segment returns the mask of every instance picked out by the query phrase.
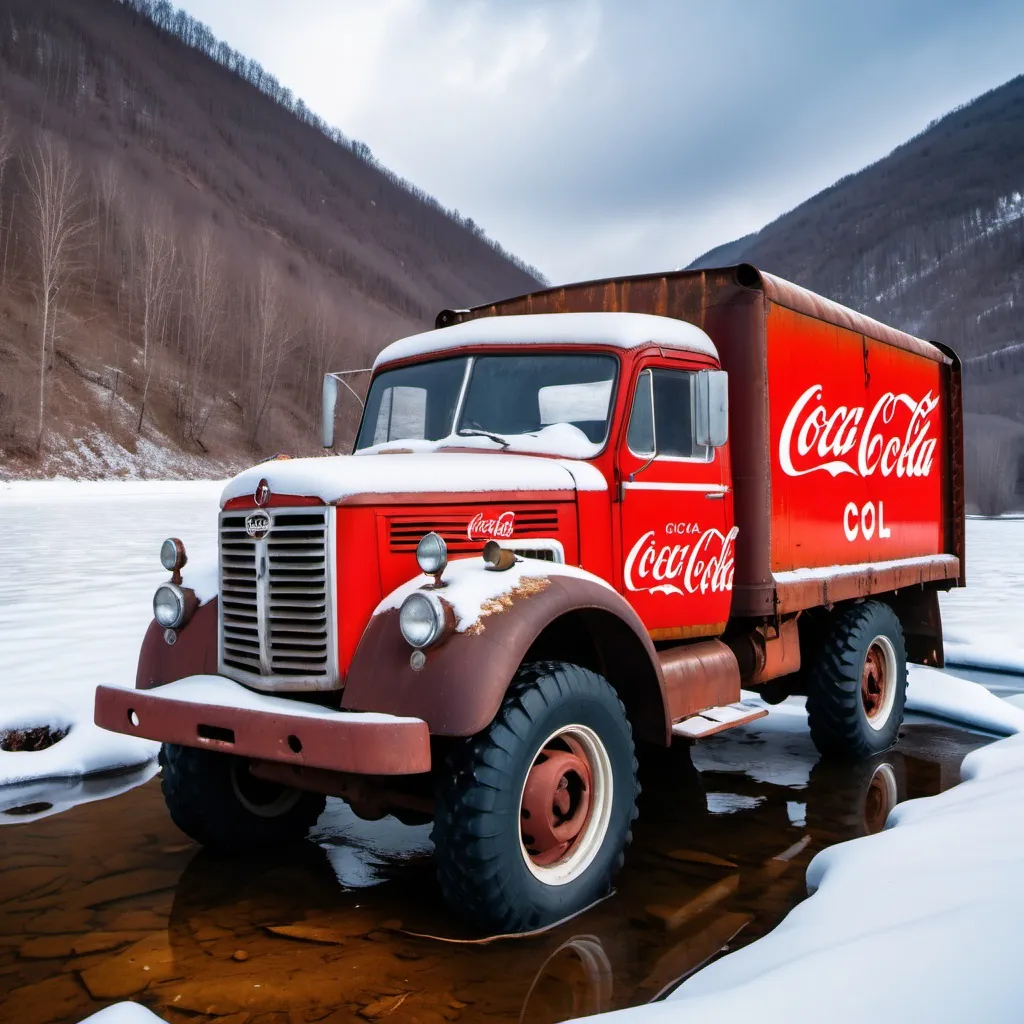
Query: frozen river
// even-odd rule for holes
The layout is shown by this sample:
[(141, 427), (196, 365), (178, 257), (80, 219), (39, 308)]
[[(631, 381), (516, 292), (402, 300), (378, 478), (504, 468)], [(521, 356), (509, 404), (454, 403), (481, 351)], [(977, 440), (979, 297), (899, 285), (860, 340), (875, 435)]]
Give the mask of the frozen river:
[(158, 559), (160, 543), (168, 536), (181, 536), (191, 557), (215, 557), (218, 501), (222, 485), (208, 482), (71, 484), (43, 482), (0, 487), (0, 665), (0, 696), (11, 689), (26, 697), (36, 687), (78, 708), (90, 702), (94, 686), (113, 681), (133, 686), (140, 642), (152, 617), (152, 595), (157, 585), (168, 577)]

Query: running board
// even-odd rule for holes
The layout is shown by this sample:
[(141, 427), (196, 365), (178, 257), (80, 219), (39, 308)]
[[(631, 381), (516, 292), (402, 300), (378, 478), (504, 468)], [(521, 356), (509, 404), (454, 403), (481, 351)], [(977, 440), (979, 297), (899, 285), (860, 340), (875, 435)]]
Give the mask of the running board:
[(673, 725), (672, 735), (692, 740), (704, 738), (733, 727), (746, 724), (766, 716), (769, 712), (765, 708), (741, 702), (708, 709)]

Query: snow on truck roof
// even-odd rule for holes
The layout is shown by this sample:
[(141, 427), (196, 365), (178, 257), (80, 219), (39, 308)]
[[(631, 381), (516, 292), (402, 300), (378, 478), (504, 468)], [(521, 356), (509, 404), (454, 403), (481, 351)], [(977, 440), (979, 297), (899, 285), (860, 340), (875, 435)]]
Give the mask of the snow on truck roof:
[(674, 318), (650, 314), (626, 312), (569, 312), (516, 315), (485, 316), (401, 339), (386, 347), (378, 356), (373, 365), (374, 371), (383, 364), (423, 355), (445, 352), (475, 345), (562, 344), (599, 345), (630, 349), (653, 343), (718, 358), (717, 349), (706, 333), (695, 325)]

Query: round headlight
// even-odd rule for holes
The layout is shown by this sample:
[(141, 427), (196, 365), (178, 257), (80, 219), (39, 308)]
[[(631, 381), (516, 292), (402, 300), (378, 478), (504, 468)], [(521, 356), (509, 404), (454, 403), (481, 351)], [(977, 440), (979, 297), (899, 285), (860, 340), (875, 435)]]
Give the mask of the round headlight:
[(419, 566), (422, 572), (431, 575), (437, 575), (443, 572), (447, 564), (447, 548), (446, 543), (442, 536), (435, 532), (430, 532), (422, 537), (417, 546), (416, 557)]
[(435, 642), (443, 633), (445, 625), (445, 611), (439, 599), (433, 593), (417, 591), (408, 596), (401, 606), (399, 618), (400, 629), (405, 640), (414, 648), (424, 648)]
[(184, 622), (185, 614), (185, 597), (181, 588), (171, 583), (165, 583), (158, 587), (154, 595), (153, 602), (154, 617), (161, 627), (173, 629), (177, 628)]
[(174, 572), (184, 566), (186, 560), (184, 556), (184, 545), (178, 538), (168, 538), (162, 543), (160, 551), (160, 560), (163, 568), (170, 572)]

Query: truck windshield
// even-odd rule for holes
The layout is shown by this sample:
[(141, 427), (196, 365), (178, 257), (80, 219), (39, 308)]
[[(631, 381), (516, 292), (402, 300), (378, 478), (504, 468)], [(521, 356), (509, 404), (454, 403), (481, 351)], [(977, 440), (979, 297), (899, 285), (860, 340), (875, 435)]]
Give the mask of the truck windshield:
[(396, 441), (443, 442), (454, 445), (542, 452), (586, 459), (598, 453), (605, 443), (618, 363), (612, 355), (531, 353), (457, 358), (427, 362), (383, 372), (374, 379), (369, 392), (355, 450)]

